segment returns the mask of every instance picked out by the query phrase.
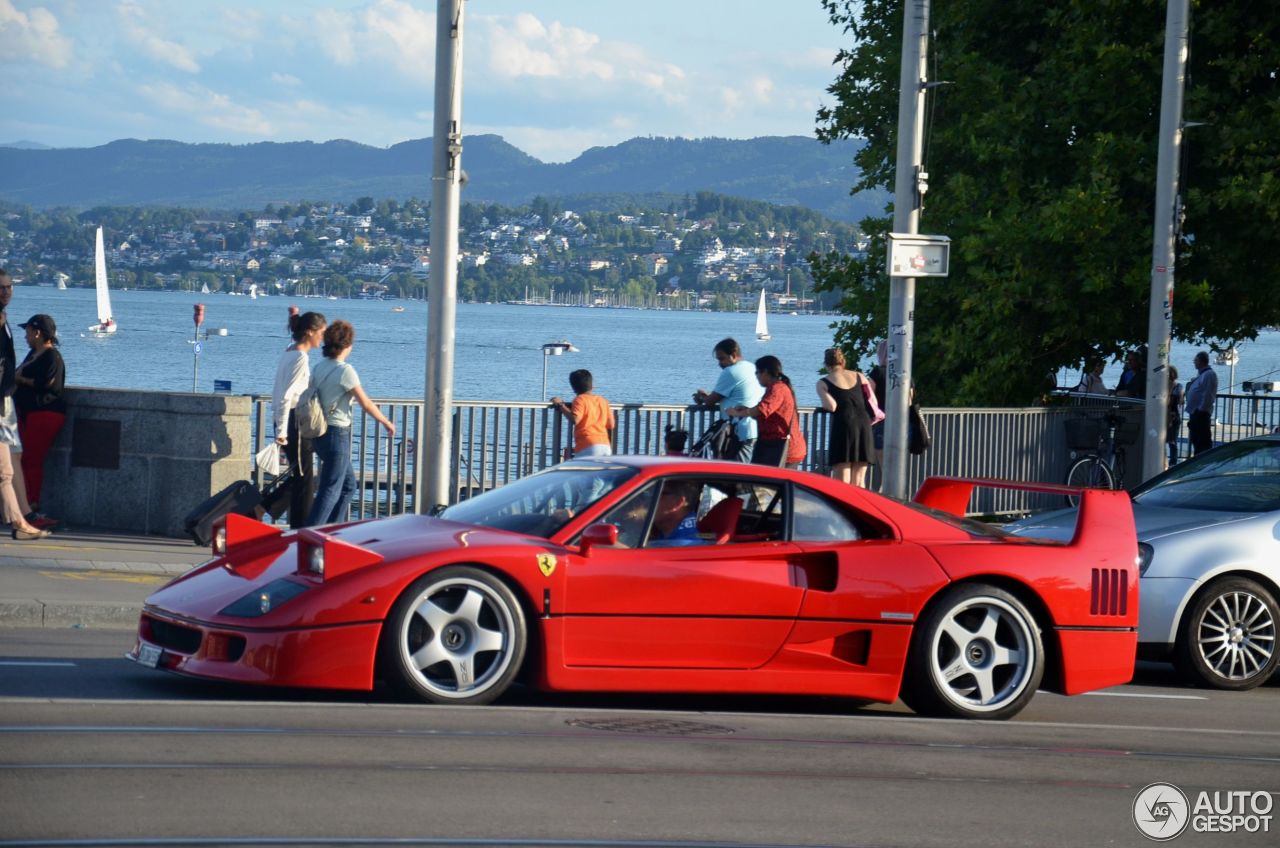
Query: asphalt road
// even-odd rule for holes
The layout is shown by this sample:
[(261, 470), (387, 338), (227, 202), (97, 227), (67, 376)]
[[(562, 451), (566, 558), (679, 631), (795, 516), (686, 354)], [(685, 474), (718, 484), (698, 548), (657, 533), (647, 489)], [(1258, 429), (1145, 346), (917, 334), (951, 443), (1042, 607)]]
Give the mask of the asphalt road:
[[(1171, 782), (1194, 799), (1200, 790), (1280, 792), (1280, 678), (1249, 694), (1183, 688), (1166, 667), (1145, 665), (1132, 685), (1074, 699), (1042, 694), (1011, 723), (955, 722), (915, 718), (901, 706), (868, 706), (835, 699), (546, 696), (520, 690), (495, 707), (449, 708), (400, 703), (387, 695), (250, 689), (188, 680), (136, 666), (121, 658), (133, 638), (127, 631), (0, 629), (0, 844), (238, 844), (410, 844), (593, 845), (714, 844), (888, 846), (1051, 846), (1148, 845), (1133, 823), (1134, 796), (1151, 782)], [(1182, 833), (1173, 845), (1276, 845), (1280, 825), (1279, 803), (1267, 834)]]

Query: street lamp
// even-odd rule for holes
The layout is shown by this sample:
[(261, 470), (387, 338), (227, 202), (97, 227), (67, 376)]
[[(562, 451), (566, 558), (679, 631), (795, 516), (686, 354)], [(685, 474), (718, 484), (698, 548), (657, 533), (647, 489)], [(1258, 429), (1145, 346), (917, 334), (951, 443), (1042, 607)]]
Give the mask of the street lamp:
[(563, 340), (562, 341), (550, 342), (542, 345), (543, 360), (542, 377), (542, 400), (546, 402), (547, 396), (546, 392), (547, 382), (547, 364), (549, 356), (559, 356), (567, 352), (576, 353), (580, 350), (567, 341)]

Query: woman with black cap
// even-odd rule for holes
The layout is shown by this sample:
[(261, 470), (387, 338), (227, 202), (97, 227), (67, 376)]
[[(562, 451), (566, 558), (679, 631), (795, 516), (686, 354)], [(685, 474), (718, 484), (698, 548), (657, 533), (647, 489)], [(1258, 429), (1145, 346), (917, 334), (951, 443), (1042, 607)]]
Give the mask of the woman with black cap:
[(64, 399), (65, 365), (59, 351), (55, 320), (47, 314), (36, 314), (20, 326), (25, 330), (29, 352), (16, 372), (16, 387), (13, 398), (17, 408), (18, 426), (23, 448), (21, 467), (25, 479), (26, 495), (32, 511), (26, 515), (26, 520), (37, 527), (46, 527), (56, 523), (39, 513), (45, 458), (66, 421), (66, 407)]

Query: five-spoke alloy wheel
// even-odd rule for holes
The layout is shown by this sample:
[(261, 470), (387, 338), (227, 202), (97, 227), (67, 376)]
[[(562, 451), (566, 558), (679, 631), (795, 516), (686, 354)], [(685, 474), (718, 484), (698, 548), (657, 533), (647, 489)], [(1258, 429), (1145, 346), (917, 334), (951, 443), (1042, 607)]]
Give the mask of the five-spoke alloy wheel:
[(1016, 714), (1033, 698), (1043, 676), (1044, 656), (1041, 635), (1034, 617), (1016, 597), (1000, 588), (979, 584), (963, 584), (946, 591), (921, 619), (914, 635), (903, 686), (902, 699), (916, 712), (927, 715), (963, 718), (1006, 719)]
[(526, 619), (518, 599), (504, 582), (482, 569), (466, 566), (450, 566), (427, 574), (415, 581), (395, 604), (385, 626), (380, 650), (389, 677), (399, 688), (419, 698), (436, 703), (486, 704), (501, 695), (520, 671), (527, 641)]
[(1245, 690), (1254, 688), (1267, 680), (1275, 670), (1280, 659), (1276, 649), (1277, 625), (1280, 615), (1276, 600), (1261, 584), (1247, 578), (1231, 577), (1214, 582), (1196, 598), (1185, 614), (1177, 643), (1178, 666), (1196, 683), (1218, 689)]

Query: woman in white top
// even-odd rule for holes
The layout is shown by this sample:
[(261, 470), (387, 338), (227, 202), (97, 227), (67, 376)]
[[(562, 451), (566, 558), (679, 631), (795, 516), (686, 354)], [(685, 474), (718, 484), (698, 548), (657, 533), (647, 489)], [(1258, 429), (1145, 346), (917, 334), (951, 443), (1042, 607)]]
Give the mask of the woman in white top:
[(308, 527), (344, 521), (356, 488), (356, 483), (351, 454), (351, 405), (353, 399), (394, 437), (395, 426), (370, 399), (363, 389), (355, 369), (345, 362), (353, 347), (355, 335), (352, 325), (344, 320), (336, 320), (325, 329), (322, 351), (323, 358), (313, 371), (311, 381), (325, 414), (328, 430), (314, 441), (314, 448), (321, 461), (321, 469), (316, 497), (306, 523)]
[(299, 397), (308, 385), (311, 372), (308, 357), (310, 351), (320, 346), (326, 326), (326, 318), (316, 311), (290, 315), (289, 328), (293, 342), (280, 356), (273, 391), (273, 420), (276, 443), (283, 447), (289, 464), (295, 471), (292, 482), (282, 490), (275, 502), (263, 505), (274, 518), (287, 507), (291, 527), (295, 529), (302, 527), (311, 509), (314, 490), (314, 475), (311, 439), (301, 439), (298, 432), (295, 410)]

